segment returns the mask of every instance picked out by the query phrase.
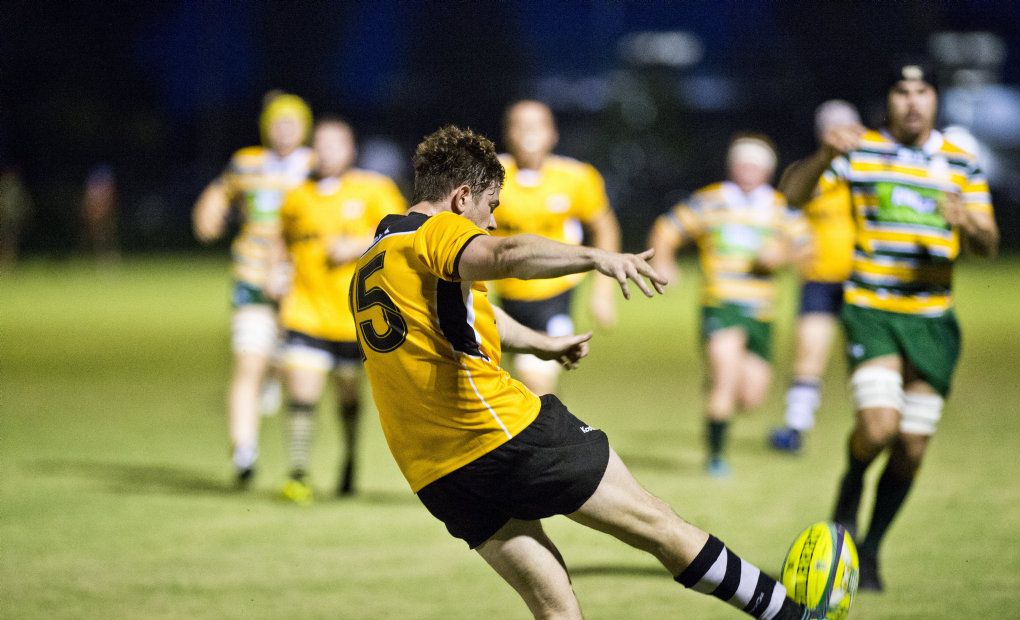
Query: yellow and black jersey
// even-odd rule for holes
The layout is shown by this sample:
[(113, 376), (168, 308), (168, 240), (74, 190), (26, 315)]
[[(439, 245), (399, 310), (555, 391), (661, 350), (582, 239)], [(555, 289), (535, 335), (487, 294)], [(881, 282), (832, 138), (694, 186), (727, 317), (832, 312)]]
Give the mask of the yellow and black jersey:
[(231, 200), (240, 203), (242, 224), (241, 229), (232, 246), (235, 279), (260, 287), (264, 287), (272, 260), (272, 247), (280, 230), (279, 212), (285, 193), (299, 184), (307, 178), (312, 168), (313, 154), (310, 148), (301, 146), (282, 158), (270, 149), (256, 146), (241, 149), (234, 154), (223, 179), (227, 193)]
[(500, 367), (501, 346), (485, 283), (460, 282), (457, 265), (462, 251), (475, 236), (488, 234), (461, 216), (446, 212), (430, 217), (417, 213), (383, 218), (372, 246), (358, 261), (350, 299), (366, 369), (386, 439), (398, 465), (414, 491), (493, 450), (527, 427), (537, 416), (540, 405), (538, 398)]
[(772, 319), (776, 284), (772, 276), (752, 273), (753, 264), (760, 251), (769, 244), (798, 245), (810, 242), (809, 232), (801, 214), (789, 208), (784, 196), (766, 184), (746, 194), (730, 181), (710, 185), (698, 190), (688, 199), (657, 220), (656, 225), (677, 244), (689, 239), (697, 243), (704, 280), (703, 304), (712, 308), (727, 303), (746, 307), (750, 315), (760, 320)]
[(804, 206), (803, 213), (811, 231), (813, 242), (813, 253), (811, 259), (802, 269), (804, 280), (831, 283), (842, 283), (850, 276), (853, 259), (853, 250), (855, 230), (850, 208), (851, 202), (849, 188), (844, 184), (834, 184), (825, 191), (818, 191), (812, 200)]
[(363, 170), (351, 169), (338, 178), (307, 181), (287, 194), (280, 212), (282, 231), (293, 268), (292, 287), (281, 303), (281, 320), (284, 327), (318, 338), (335, 341), (355, 341), (354, 323), (349, 308), (347, 296), (354, 269), (354, 262), (333, 266), (328, 259), (328, 246), (337, 240), (370, 241), (379, 222), (387, 215), (404, 212), (407, 205), (395, 183), (385, 176)]
[[(519, 170), (513, 158), (508, 155), (501, 155), (500, 160), (506, 171), (505, 181), (500, 194), (500, 208), (496, 214), (497, 229), (494, 234), (504, 236), (524, 233), (535, 234), (565, 243), (580, 244), (583, 239), (583, 226), (601, 216), (610, 208), (602, 176), (592, 165), (561, 156), (548, 156), (539, 170)], [(584, 275), (577, 274), (553, 279), (522, 280), (510, 278), (493, 283), (494, 288), (501, 298), (519, 301), (533, 301), (551, 298), (572, 288), (580, 282)]]
[(939, 316), (951, 307), (952, 265), (959, 253), (960, 242), (957, 230), (949, 225), (941, 214), (940, 204), (946, 192), (961, 193), (966, 209), (991, 215), (992, 209), (987, 182), (973, 155), (944, 140), (939, 131), (934, 131), (922, 147), (910, 147), (898, 143), (885, 132), (869, 131), (862, 136), (860, 145), (844, 157), (835, 159), (819, 183), (823, 192), (841, 183), (850, 187), (856, 233), (852, 275), (845, 285), (845, 302), (855, 305), (893, 312), (930, 316)]

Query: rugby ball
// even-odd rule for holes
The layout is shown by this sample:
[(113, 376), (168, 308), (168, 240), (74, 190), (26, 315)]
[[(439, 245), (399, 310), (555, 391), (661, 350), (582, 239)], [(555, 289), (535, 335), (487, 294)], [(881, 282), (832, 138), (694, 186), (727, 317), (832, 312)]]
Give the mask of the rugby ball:
[(859, 576), (858, 554), (853, 539), (843, 526), (829, 522), (820, 522), (812, 525), (799, 534), (789, 549), (783, 566), (781, 580), (790, 598), (812, 611), (812, 617), (825, 618), (829, 620), (843, 620), (847, 617), (858, 586)]

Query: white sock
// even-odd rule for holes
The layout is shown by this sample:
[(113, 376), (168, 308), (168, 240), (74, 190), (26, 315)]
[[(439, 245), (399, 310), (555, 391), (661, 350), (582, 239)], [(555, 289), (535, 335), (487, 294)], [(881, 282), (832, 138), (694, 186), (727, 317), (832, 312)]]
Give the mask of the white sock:
[(233, 463), (238, 470), (242, 470), (249, 469), (254, 466), (258, 455), (258, 451), (257, 446), (251, 445), (239, 445), (234, 449), (233, 458)]
[(785, 414), (785, 421), (787, 426), (801, 432), (809, 430), (814, 426), (815, 413), (820, 405), (820, 384), (819, 380), (800, 379), (793, 382), (788, 391), (786, 397), (787, 408)]

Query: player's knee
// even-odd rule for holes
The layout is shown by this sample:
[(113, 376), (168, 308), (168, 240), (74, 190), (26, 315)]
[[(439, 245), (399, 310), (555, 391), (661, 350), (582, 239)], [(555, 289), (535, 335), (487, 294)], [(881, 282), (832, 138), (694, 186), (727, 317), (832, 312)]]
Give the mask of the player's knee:
[(856, 369), (851, 378), (851, 384), (856, 410), (861, 411), (873, 409), (891, 409), (897, 411), (901, 411), (903, 407), (903, 382), (901, 374), (894, 370), (882, 367), (872, 366), (866, 366)]
[(254, 390), (262, 381), (269, 364), (269, 357), (260, 354), (236, 352), (234, 358), (234, 363), (232, 381), (236, 386), (246, 386)]
[(891, 409), (865, 409), (860, 412), (857, 430), (862, 439), (872, 448), (883, 448), (889, 446), (897, 438), (899, 431), (899, 417), (896, 411)]
[(747, 410), (754, 409), (761, 406), (764, 402), (766, 397), (767, 389), (765, 385), (757, 385), (742, 390), (740, 404), (741, 408)]
[(928, 437), (934, 434), (938, 423), (941, 417), (944, 404), (944, 399), (937, 394), (905, 393), (899, 428), (902, 433), (919, 436)]
[(727, 394), (723, 395), (714, 395), (710, 396), (706, 409), (707, 417), (711, 420), (719, 421), (728, 420), (732, 418), (736, 408), (736, 398), (730, 395)]

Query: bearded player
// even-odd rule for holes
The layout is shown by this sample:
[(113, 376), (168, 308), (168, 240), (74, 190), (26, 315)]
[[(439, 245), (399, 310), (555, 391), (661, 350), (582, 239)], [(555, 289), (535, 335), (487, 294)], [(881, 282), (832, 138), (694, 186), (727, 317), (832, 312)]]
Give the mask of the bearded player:
[(908, 494), (942, 414), (960, 351), (960, 332), (953, 308), (952, 267), (964, 245), (978, 255), (991, 256), (997, 251), (999, 236), (993, 213), (987, 182), (974, 156), (946, 140), (934, 127), (939, 97), (934, 75), (921, 64), (899, 66), (890, 76), (886, 97), (887, 123), (878, 131), (864, 131), (857, 127), (836, 127), (826, 133), (818, 152), (794, 164), (784, 177), (783, 189), (793, 203), (804, 204), (818, 185), (823, 192), (840, 183), (849, 186), (856, 231), (852, 273), (844, 288), (844, 306), (841, 313), (852, 371), (851, 384), (857, 415), (848, 446), (848, 467), (840, 486), (833, 518), (855, 533), (865, 471), (885, 451), (889, 457), (878, 483), (869, 528), (859, 546), (862, 590), (880, 590), (884, 587), (877, 567), (880, 544)]

